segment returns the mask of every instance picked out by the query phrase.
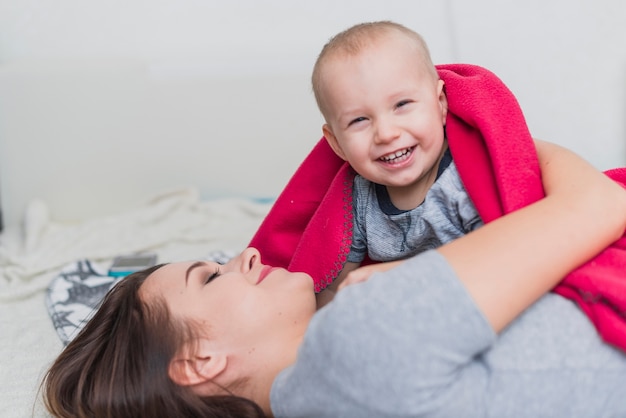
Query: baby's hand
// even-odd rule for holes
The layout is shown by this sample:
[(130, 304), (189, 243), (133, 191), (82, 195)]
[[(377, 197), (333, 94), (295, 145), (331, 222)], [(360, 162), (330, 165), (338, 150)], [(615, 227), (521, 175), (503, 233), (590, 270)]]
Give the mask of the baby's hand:
[(403, 260), (399, 260), (397, 261), (380, 263), (372, 264), (358, 268), (349, 272), (339, 286), (338, 289), (339, 291), (349, 285), (363, 282), (369, 279), (372, 274), (376, 272), (383, 272), (388, 270), (399, 265)]

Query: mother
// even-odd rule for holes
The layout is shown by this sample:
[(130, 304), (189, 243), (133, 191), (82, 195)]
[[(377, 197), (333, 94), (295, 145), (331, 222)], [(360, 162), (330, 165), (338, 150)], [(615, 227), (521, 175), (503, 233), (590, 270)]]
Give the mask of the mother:
[(367, 281), (344, 288), (329, 305), (316, 312), (312, 279), (307, 275), (264, 266), (257, 250), (248, 249), (223, 266), (208, 262), (190, 262), (165, 265), (129, 276), (111, 291), (91, 321), (53, 364), (44, 381), (45, 401), (51, 414), (62, 417), (238, 417), (242, 416), (309, 417), (396, 417), (433, 416), (456, 417), (626, 416), (626, 355), (602, 342), (590, 322), (573, 303), (548, 292), (565, 274), (590, 259), (622, 234), (626, 226), (626, 192), (575, 155), (555, 145), (541, 142), (539, 147), (546, 198), (495, 221), (447, 245), (400, 263), (375, 266), (380, 270)]

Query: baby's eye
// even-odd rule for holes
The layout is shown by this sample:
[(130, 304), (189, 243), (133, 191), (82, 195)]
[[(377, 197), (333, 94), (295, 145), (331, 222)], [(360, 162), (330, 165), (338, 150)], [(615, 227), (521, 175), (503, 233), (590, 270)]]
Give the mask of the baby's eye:
[(219, 269), (216, 269), (213, 273), (208, 275), (204, 282), (205, 285), (209, 283), (216, 278), (220, 276), (221, 273), (220, 273)]
[(408, 104), (411, 103), (411, 100), (403, 100), (399, 102), (398, 102), (396, 106), (397, 108), (398, 106), (398, 108)]
[(348, 125), (349, 126), (354, 125), (352, 124), (358, 123), (367, 119), (364, 117), (357, 117), (349, 122)]

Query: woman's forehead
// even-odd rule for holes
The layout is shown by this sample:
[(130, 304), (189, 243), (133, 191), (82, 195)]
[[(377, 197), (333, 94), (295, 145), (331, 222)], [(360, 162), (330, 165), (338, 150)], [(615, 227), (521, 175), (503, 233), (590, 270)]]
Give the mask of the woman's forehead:
[(183, 279), (189, 270), (198, 267), (207, 267), (211, 268), (224, 266), (220, 264), (212, 261), (202, 260), (189, 260), (187, 261), (175, 262), (166, 264), (161, 267), (150, 274), (149, 278), (153, 276), (161, 278), (165, 276), (177, 276), (182, 274)]
[(193, 261), (185, 261), (183, 262), (179, 262), (171, 263), (167, 264), (156, 270), (151, 274), (148, 277), (147, 281), (151, 281), (154, 279), (161, 279), (172, 276), (176, 276), (184, 272), (186, 268), (195, 262)]
[(186, 274), (191, 266), (199, 262), (196, 261), (185, 261), (166, 264), (151, 273), (146, 279), (140, 288), (140, 297), (144, 298), (144, 295), (148, 297), (152, 294), (163, 295), (175, 290), (182, 291), (186, 286)]

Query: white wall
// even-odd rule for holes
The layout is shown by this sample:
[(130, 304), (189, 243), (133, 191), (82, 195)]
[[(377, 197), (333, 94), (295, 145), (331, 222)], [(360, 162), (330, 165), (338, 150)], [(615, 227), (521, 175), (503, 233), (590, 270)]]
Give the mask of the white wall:
[(26, 203), (36, 197), (48, 202), (54, 219), (71, 221), (125, 210), (162, 189), (190, 185), (198, 187), (203, 197), (226, 195), (275, 196), (320, 134), (320, 119), (310, 92), (308, 76), (319, 49), (331, 35), (359, 21), (393, 19), (424, 34), (436, 62), (470, 62), (492, 68), (517, 94), (535, 136), (561, 143), (584, 155), (600, 169), (626, 164), (626, 47), (626, 7), (621, 0), (526, 1), (472, 0), (314, 1), (121, 0), (93, 1), (75, 0), (0, 0), (0, 201), (8, 224), (19, 222)]
[(533, 136), (562, 144), (576, 151), (602, 169), (626, 165), (626, 2), (619, 0), (540, 0), (512, 1), (474, 0), (470, 1), (454, 0), (451, 7), (452, 25), (455, 29), (455, 56), (458, 60), (479, 63), (496, 72), (515, 93), (525, 113)]

